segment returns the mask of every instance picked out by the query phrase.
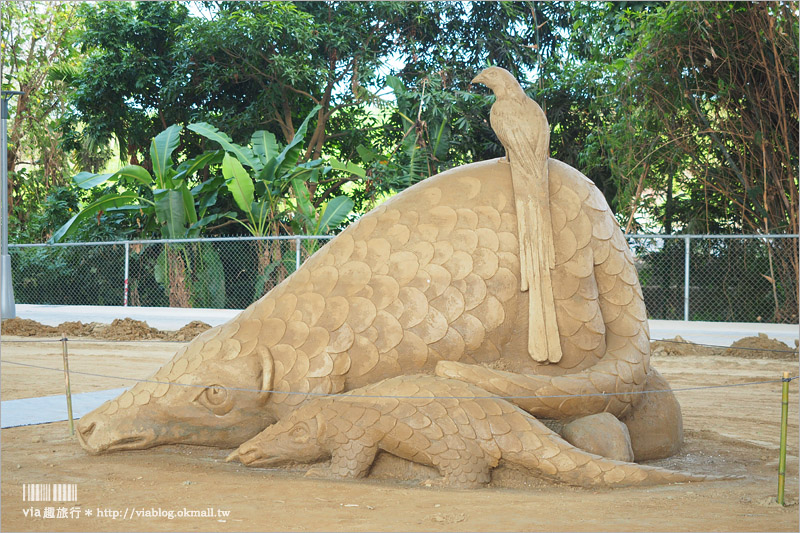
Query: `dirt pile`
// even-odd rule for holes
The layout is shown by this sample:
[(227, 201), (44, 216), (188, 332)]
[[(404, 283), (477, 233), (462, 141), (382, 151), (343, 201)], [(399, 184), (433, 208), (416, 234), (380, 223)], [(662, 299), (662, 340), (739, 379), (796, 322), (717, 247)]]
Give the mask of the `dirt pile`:
[(59, 330), (51, 326), (43, 325), (33, 320), (16, 317), (9, 319), (3, 320), (1, 328), (3, 334), (8, 335), (27, 337), (49, 337), (60, 336)]
[(93, 322), (85, 324), (80, 321), (70, 321), (62, 323), (57, 327), (58, 331), (64, 332), (67, 337), (90, 337), (95, 329), (104, 325), (98, 322)]
[(92, 332), (92, 337), (108, 340), (124, 340), (157, 339), (163, 338), (163, 334), (160, 330), (150, 327), (143, 321), (135, 320), (128, 317), (123, 319), (115, 319), (111, 324), (104, 327), (96, 327)]
[(136, 320), (130, 318), (116, 319), (110, 324), (95, 322), (85, 324), (79, 321), (71, 321), (65, 322), (56, 327), (48, 326), (33, 320), (16, 317), (12, 319), (7, 319), (2, 322), (2, 334), (7, 335), (27, 337), (60, 337), (63, 332), (68, 338), (85, 337), (107, 340), (125, 341), (132, 340), (163, 340), (181, 342), (186, 342), (203, 332), (212, 327), (202, 321), (194, 321), (175, 331), (166, 331), (148, 326), (145, 322)]
[(765, 334), (761, 333), (758, 336), (746, 337), (736, 341), (723, 354), (727, 356), (755, 359), (798, 359), (798, 341), (795, 339), (795, 348), (793, 349), (786, 344), (778, 340), (770, 338)]
[(195, 337), (211, 328), (211, 326), (201, 321), (193, 321), (176, 331), (163, 331), (164, 337), (162, 337), (166, 340), (183, 342), (192, 340)]
[(651, 342), (651, 355), (656, 356), (711, 356), (724, 354), (726, 347), (716, 347), (693, 343), (684, 339), (679, 335), (671, 339), (664, 339)]
[(664, 339), (651, 342), (651, 356), (671, 356), (675, 357), (692, 356), (723, 356), (753, 359), (783, 359), (792, 360), (798, 358), (798, 343), (796, 339), (794, 350), (779, 340), (770, 338), (761, 332), (758, 336), (746, 337), (736, 341), (729, 347), (721, 347), (698, 344), (685, 340), (679, 335), (671, 339)]

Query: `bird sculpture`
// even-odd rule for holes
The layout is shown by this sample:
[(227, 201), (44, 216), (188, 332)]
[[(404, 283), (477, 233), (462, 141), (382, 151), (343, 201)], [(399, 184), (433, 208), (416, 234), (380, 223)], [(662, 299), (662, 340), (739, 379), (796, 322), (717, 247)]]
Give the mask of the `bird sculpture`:
[(562, 355), (552, 290), (551, 271), (556, 264), (549, 201), (548, 164), (549, 154), (549, 125), (541, 107), (527, 96), (513, 75), (503, 68), (494, 66), (484, 69), (471, 83), (480, 83), (492, 90), (497, 99), (490, 111), (490, 124), (505, 149), (510, 166), (515, 199), (520, 253), (521, 291), (529, 293), (529, 323), (528, 352), (535, 361), (557, 363)]

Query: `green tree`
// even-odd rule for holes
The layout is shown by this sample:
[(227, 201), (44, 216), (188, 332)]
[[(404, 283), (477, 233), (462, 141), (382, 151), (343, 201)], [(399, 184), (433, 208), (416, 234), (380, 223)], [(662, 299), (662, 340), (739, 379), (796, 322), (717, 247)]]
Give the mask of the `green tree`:
[[(605, 4), (588, 18), (586, 33), (609, 35), (612, 51), (608, 55), (598, 39), (590, 38), (583, 50), (587, 59), (583, 69), (599, 81), (594, 107), (602, 118), (583, 155), (590, 161), (606, 161), (618, 186), (618, 212), (632, 231), (651, 220), (667, 233), (794, 233), (798, 226), (798, 26), (795, 3), (677, 3), (632, 5)], [(796, 318), (798, 266), (796, 249), (788, 239), (777, 239), (766, 246), (760, 282), (771, 288), (774, 320)]]
[[(486, 91), (477, 96), (467, 88), (472, 77), (488, 64), (500, 64), (524, 78), (540, 75), (564, 40), (563, 32), (570, 22), (567, 5), (530, 2), (419, 3), (361, 2), (261, 3), (221, 2), (206, 4), (206, 16), (185, 15), (177, 6), (163, 6), (147, 19), (153, 28), (135, 33), (148, 8), (101, 5), (96, 15), (87, 16), (86, 50), (92, 53), (76, 86), (82, 99), (76, 107), (91, 113), (87, 117), (109, 134), (125, 125), (128, 115), (142, 112), (153, 121), (169, 112), (168, 120), (178, 123), (209, 122), (243, 146), (254, 129), (262, 129), (282, 138), (292, 139), (299, 123), (315, 105), (319, 108), (309, 130), (302, 161), (311, 161), (327, 155), (372, 166), (367, 179), (347, 189), (360, 208), (382, 191), (397, 189), (436, 172), (464, 162), (498, 156), (503, 152), (486, 121)], [(395, 103), (375, 97), (388, 89), (386, 73), (397, 75), (414, 115), (392, 108)], [(103, 80), (118, 72), (126, 80), (115, 93), (96, 90), (94, 80)], [(135, 59), (153, 47), (149, 40), (164, 33), (143, 71)], [(330, 187), (318, 192), (312, 182), (308, 189), (314, 201), (340, 193)], [(151, 135), (142, 128), (127, 127), (128, 138), (149, 139)], [(425, 162), (420, 168), (411, 145), (418, 140)], [(201, 148), (187, 140), (183, 148), (191, 153)], [(352, 181), (343, 176), (335, 189)], [(118, 22), (124, 12), (126, 24)], [(414, 136), (406, 135), (413, 125)]]
[(9, 212), (11, 216), (11, 235), (23, 233), (30, 220), (30, 214), (35, 213), (52, 188), (64, 185), (69, 177), (70, 161), (59, 145), (60, 137), (56, 119), (66, 108), (63, 83), (57, 77), (50, 74), (50, 64), (57, 62), (69, 62), (74, 57), (71, 45), (75, 37), (76, 4), (65, 2), (12, 2), (4, 1), (0, 10), (2, 61), (0, 80), (3, 90), (22, 91), (21, 95), (12, 97), (9, 104), (8, 139)]
[[(708, 232), (721, 231), (768, 232), (792, 230), (798, 226), (797, 203), (797, 85), (798, 25), (789, 3), (725, 3), (671, 3), (643, 9), (608, 7), (604, 15), (594, 17), (594, 31), (618, 36), (621, 43), (610, 56), (603, 55), (599, 44), (587, 64), (606, 82), (597, 94), (596, 105), (602, 114), (591, 158), (608, 160), (620, 187), (620, 207), (629, 218), (638, 211), (655, 216), (666, 232), (681, 231)], [(642, 194), (647, 189), (665, 192), (665, 199), (647, 198)]]
[(117, 142), (121, 160), (136, 164), (143, 159), (150, 140), (160, 131), (175, 123), (186, 123), (187, 108), (165, 98), (163, 84), (174, 73), (175, 63), (171, 56), (173, 48), (182, 37), (180, 27), (188, 18), (188, 8), (179, 2), (98, 2), (77, 4), (83, 27), (79, 37), (81, 59), (66, 78), (71, 88), (69, 95), (70, 106), (62, 121), (62, 129), (65, 135), (64, 148), (79, 152), (106, 145), (113, 139)]
[[(79, 188), (90, 189), (113, 183), (116, 187), (84, 207), (52, 235), (51, 241), (56, 242), (75, 233), (82, 223), (102, 212), (133, 212), (141, 216), (140, 225), (145, 236), (158, 230), (166, 240), (198, 236), (205, 227), (220, 219), (234, 214), (209, 210), (216, 202), (218, 190), (223, 181), (216, 177), (193, 186), (192, 179), (196, 172), (219, 160), (222, 154), (218, 151), (210, 151), (176, 165), (171, 158), (178, 147), (181, 127), (174, 124), (151, 140), (149, 166), (153, 173), (138, 165), (128, 165), (111, 174), (97, 174), (82, 172), (73, 177), (73, 181)], [(218, 254), (213, 248), (179, 244), (165, 245), (156, 267), (156, 280), (164, 287), (172, 307), (224, 307), (224, 279), (208, 275), (209, 270), (222, 270)], [(212, 298), (197, 298), (198, 292)]]

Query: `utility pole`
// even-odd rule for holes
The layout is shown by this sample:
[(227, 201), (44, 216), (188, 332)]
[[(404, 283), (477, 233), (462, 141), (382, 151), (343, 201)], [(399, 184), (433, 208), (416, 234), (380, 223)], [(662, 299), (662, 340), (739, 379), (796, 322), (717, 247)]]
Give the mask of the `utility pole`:
[(0, 165), (1, 181), (2, 223), (2, 241), (0, 245), (0, 317), (5, 318), (16, 318), (15, 303), (13, 289), (10, 256), (8, 252), (8, 210), (9, 200), (8, 195), (7, 138), (8, 102), (12, 96), (23, 94), (19, 91), (8, 91), (2, 90), (0, 96)]

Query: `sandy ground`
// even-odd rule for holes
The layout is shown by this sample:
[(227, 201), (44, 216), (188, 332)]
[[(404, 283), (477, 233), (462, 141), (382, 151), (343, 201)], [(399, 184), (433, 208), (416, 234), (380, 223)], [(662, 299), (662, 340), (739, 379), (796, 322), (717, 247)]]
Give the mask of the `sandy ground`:
[[(791, 384), (787, 493), (788, 508), (772, 503), (776, 494), (780, 409), (780, 383), (676, 392), (683, 409), (686, 443), (680, 455), (654, 464), (696, 472), (743, 475), (744, 479), (657, 487), (607, 490), (587, 490), (543, 483), (510, 466), (497, 468), (491, 487), (472, 491), (444, 489), (425, 481), (437, 478), (430, 469), (408, 466), (405, 481), (379, 479), (388, 471), (406, 466), (390, 456), (380, 457), (370, 479), (358, 482), (324, 481), (303, 477), (303, 470), (253, 469), (222, 461), (228, 451), (201, 447), (175, 446), (89, 457), (70, 434), (66, 422), (2, 430), (0, 529), (7, 531), (548, 531), (798, 531), (798, 381)], [(81, 375), (77, 372), (146, 378), (171, 356), (180, 344), (165, 342), (70, 341), (69, 345), (73, 393), (133, 385), (133, 381)], [(798, 375), (797, 360), (655, 354), (653, 362), (675, 389), (776, 379), (785, 371)], [(63, 373), (3, 363), (1, 397), (5, 400), (63, 393)], [(2, 359), (55, 368), (61, 367), (61, 345), (55, 341), (17, 343), (3, 335)], [(77, 483), (78, 501), (68, 504), (22, 502), (22, 485), (28, 483)], [(51, 518), (25, 516), (50, 507), (66, 507), (67, 517)], [(178, 516), (187, 510), (204, 516)]]

